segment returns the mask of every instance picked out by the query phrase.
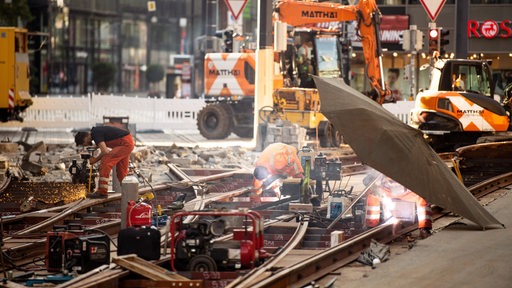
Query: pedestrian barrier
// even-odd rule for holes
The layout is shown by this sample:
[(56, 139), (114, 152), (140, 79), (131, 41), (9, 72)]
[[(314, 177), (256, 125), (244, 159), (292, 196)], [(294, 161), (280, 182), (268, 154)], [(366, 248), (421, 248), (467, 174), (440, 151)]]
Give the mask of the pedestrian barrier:
[[(33, 97), (33, 103), (24, 114), (24, 123), (15, 121), (4, 123), (0, 123), (0, 127), (19, 128), (23, 127), (69, 129), (77, 129), (91, 127), (99, 123), (103, 123), (103, 116), (118, 117), (129, 117), (129, 122), (136, 125), (137, 131), (150, 130), (190, 130), (197, 129), (196, 122), (198, 113), (206, 104), (203, 99), (172, 99), (93, 94), (89, 94), (81, 97), (71, 96), (57, 96)], [(409, 111), (414, 107), (414, 101), (399, 101), (395, 103), (389, 103), (382, 105), (385, 109), (395, 115), (403, 122), (407, 124), (409, 120)]]
[(24, 119), (22, 123), (14, 121), (5, 123), (0, 123), (0, 127), (20, 127), (51, 128), (78, 129), (93, 126), (97, 123), (103, 123), (103, 116), (120, 117), (129, 117), (129, 122), (136, 125), (136, 130), (185, 130), (196, 129), (197, 113), (207, 104), (201, 99), (168, 99), (111, 95), (89, 94), (81, 97), (62, 96), (56, 97), (33, 97), (33, 103), (24, 114)]
[(398, 119), (406, 124), (409, 124), (410, 112), (414, 107), (415, 102), (413, 101), (398, 101), (395, 103), (387, 103), (383, 104), (383, 108), (384, 108), (391, 113), (395, 115)]

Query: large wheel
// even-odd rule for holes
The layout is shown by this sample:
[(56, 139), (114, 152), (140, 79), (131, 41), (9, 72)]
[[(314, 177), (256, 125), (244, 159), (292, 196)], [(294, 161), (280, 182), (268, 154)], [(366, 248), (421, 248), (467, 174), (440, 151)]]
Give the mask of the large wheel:
[(332, 132), (333, 130), (332, 136), (331, 143), (333, 147), (339, 148), (340, 146), (343, 142), (343, 138), (340, 131), (337, 130), (332, 124), (330, 124), (332, 127)]
[(198, 255), (193, 257), (190, 261), (189, 266), (189, 271), (200, 272), (210, 272), (217, 271), (217, 266), (214, 260), (214, 259), (207, 255)]
[(220, 103), (222, 104), (210, 104), (206, 106), (199, 112), (198, 116), (197, 125), (201, 135), (207, 139), (224, 139), (230, 135), (233, 128), (233, 123), (232, 114), (229, 105)]
[(333, 130), (332, 132), (333, 127), (332, 124), (327, 121), (322, 121), (319, 123), (318, 130), (318, 135), (321, 148), (322, 147), (330, 147), (332, 146), (333, 134)]

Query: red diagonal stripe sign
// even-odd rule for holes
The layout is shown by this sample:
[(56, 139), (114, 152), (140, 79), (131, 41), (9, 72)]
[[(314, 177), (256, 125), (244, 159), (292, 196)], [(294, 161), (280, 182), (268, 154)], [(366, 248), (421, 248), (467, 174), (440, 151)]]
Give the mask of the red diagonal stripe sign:
[(422, 4), (431, 20), (431, 21), (435, 21), (444, 4), (446, 0), (420, 0), (421, 4)]
[(247, 0), (225, 0), (225, 1), (235, 20), (237, 20), (239, 16), (243, 10), (246, 4), (247, 4)]

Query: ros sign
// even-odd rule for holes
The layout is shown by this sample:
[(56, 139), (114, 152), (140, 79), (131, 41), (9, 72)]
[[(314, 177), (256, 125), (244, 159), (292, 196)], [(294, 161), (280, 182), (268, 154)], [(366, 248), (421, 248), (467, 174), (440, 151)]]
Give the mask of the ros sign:
[(504, 20), (500, 21), (488, 20), (481, 22), (474, 20), (469, 20), (467, 26), (468, 38), (481, 38), (483, 37), (488, 39), (499, 38), (512, 38), (512, 20)]

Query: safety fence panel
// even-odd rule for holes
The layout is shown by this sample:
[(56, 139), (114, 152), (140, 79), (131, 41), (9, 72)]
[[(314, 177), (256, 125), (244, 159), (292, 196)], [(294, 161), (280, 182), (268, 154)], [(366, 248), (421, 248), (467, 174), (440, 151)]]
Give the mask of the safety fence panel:
[(393, 114), (401, 121), (406, 124), (409, 124), (410, 112), (414, 107), (414, 101), (398, 101), (395, 103), (387, 103), (383, 104), (383, 108), (384, 108), (388, 111)]
[(185, 130), (196, 129), (197, 113), (207, 104), (201, 99), (168, 99), (91, 94), (80, 97), (65, 96), (61, 97), (33, 97), (33, 105), (28, 108), (23, 115), (24, 122), (13, 121), (5, 123), (0, 123), (0, 127), (17, 128), (27, 127), (65, 129), (79, 129), (93, 126), (103, 122), (103, 116), (116, 117), (129, 117), (129, 124), (135, 124), (137, 130), (155, 129), (162, 130)]
[(1, 123), (0, 127), (23, 127), (46, 128), (71, 128), (75, 127), (88, 126), (90, 122), (90, 96), (83, 96), (81, 97), (32, 97), (33, 105), (28, 108), (23, 115), (24, 121), (22, 122), (13, 121), (5, 123)]
[[(137, 130), (192, 130), (197, 129), (196, 122), (198, 113), (207, 104), (201, 99), (170, 99), (124, 96), (90, 94), (85, 96), (33, 97), (33, 105), (28, 108), (24, 114), (24, 122), (13, 121), (5, 123), (0, 123), (0, 127), (19, 128), (23, 127), (69, 129), (79, 129), (93, 126), (103, 122), (103, 116), (114, 117), (129, 117), (129, 123), (135, 125)], [(400, 121), (409, 124), (409, 112), (414, 106), (414, 101), (400, 101), (396, 103), (389, 103), (382, 105), (385, 109), (397, 116)]]
[(97, 95), (93, 95), (92, 100), (92, 115), (94, 119), (102, 121), (103, 116), (118, 117), (129, 116), (129, 123), (136, 125), (137, 130), (148, 130), (152, 129), (165, 130), (185, 130), (196, 129), (196, 121), (198, 112), (207, 104), (201, 99), (172, 99), (146, 98), (119, 96)]

